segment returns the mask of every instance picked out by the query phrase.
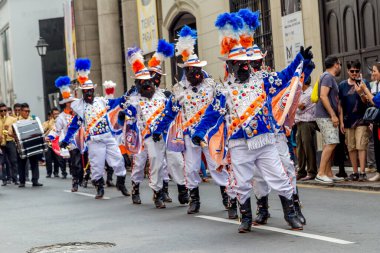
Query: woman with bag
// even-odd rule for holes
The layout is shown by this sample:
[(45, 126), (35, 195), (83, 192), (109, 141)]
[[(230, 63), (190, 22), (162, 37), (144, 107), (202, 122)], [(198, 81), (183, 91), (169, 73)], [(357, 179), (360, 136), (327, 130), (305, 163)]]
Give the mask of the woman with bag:
[[(375, 106), (378, 110), (377, 109), (377, 117), (374, 118), (372, 133), (373, 132), (374, 145), (376, 164), (377, 172), (375, 176), (368, 180), (373, 182), (380, 181), (380, 119), (379, 121), (380, 115), (380, 63), (375, 63), (372, 68), (372, 79), (375, 83), (370, 90), (366, 87), (366, 85), (362, 83), (360, 87), (367, 97), (371, 104)], [(368, 110), (372, 110), (371, 111), (374, 116), (373, 112), (376, 112), (374, 108), (368, 108), (364, 117), (365, 120)]]

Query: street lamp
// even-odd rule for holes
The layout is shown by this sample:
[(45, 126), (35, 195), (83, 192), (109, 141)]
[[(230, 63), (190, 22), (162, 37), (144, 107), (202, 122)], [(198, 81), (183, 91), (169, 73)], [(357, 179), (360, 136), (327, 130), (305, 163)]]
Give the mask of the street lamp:
[(46, 55), (47, 51), (47, 47), (49, 46), (45, 40), (41, 37), (40, 37), (38, 41), (36, 46), (38, 54), (42, 57)]
[(41, 36), (37, 42), (36, 48), (39, 56), (41, 57), (42, 70), (43, 86), (43, 97), (44, 109), (46, 113), (46, 111), (48, 107), (48, 102), (47, 104), (48, 99), (47, 97), (45, 85), (46, 85), (45, 65), (44, 63), (45, 63), (44, 59), (47, 53), (48, 44)]

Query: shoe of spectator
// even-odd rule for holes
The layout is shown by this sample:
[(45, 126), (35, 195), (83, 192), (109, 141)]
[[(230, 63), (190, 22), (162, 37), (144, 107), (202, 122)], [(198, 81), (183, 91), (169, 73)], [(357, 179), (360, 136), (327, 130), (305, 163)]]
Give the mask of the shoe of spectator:
[(332, 177), (333, 182), (338, 182), (345, 181), (345, 178), (341, 177), (334, 176), (333, 179)]
[(7, 185), (7, 181), (2, 181), (4, 182), (0, 185), (2, 186), (6, 186)]
[(35, 187), (39, 187), (43, 186), (43, 184), (36, 182), (37, 183), (33, 183), (32, 186)]
[(202, 178), (202, 182), (209, 182), (209, 179), (207, 178)]
[(46, 178), (51, 178), (51, 175), (46, 175)]
[(321, 176), (317, 175), (315, 179), (315, 181), (325, 184), (333, 184), (333, 180), (327, 176)]
[(25, 184), (20, 183), (18, 187), (20, 188), (24, 188), (25, 186)]
[(359, 173), (352, 173), (351, 175), (350, 173), (349, 180), (354, 181), (358, 181), (359, 179)]
[(380, 181), (380, 173), (377, 172), (375, 176), (370, 178), (369, 181), (373, 182)]
[(367, 181), (367, 177), (366, 173), (360, 173), (359, 176), (359, 181), (363, 182), (361, 181)]
[(298, 180), (302, 181), (306, 181), (313, 180), (315, 179), (315, 176), (312, 176), (308, 175), (304, 177)]
[(67, 177), (67, 175), (63, 175), (62, 178), (62, 179), (66, 179)]
[(338, 172), (340, 173), (335, 174), (336, 177), (345, 178), (349, 177), (348, 176), (347, 173), (343, 172), (345, 173)]
[(299, 174), (297, 174), (296, 179), (297, 180), (301, 180), (303, 178), (307, 177), (307, 175)]
[(377, 168), (372, 167), (366, 168), (365, 172), (366, 171), (368, 173), (374, 173), (378, 170), (375, 169)]
[(58, 174), (54, 174), (55, 179), (56, 178), (59, 178), (59, 175)]
[(12, 182), (16, 185), (19, 185), (19, 182), (17, 181)]

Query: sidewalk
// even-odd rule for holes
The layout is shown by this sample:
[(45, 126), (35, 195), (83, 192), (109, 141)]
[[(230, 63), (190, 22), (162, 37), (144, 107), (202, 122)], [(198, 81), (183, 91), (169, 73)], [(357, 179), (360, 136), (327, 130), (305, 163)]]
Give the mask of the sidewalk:
[[(371, 182), (367, 181), (363, 182), (353, 181), (345, 181), (337, 183), (335, 183), (331, 185), (320, 183), (314, 180), (309, 180), (311, 181), (297, 181), (297, 184), (302, 185), (313, 185), (338, 188), (354, 189), (359, 190), (376, 191), (380, 191), (380, 181), (376, 182)], [(348, 175), (352, 173), (352, 168), (350, 167), (346, 167), (346, 172)], [(367, 178), (370, 178), (376, 174), (374, 173), (367, 173)], [(338, 168), (333, 166), (333, 170), (334, 174), (338, 172)]]

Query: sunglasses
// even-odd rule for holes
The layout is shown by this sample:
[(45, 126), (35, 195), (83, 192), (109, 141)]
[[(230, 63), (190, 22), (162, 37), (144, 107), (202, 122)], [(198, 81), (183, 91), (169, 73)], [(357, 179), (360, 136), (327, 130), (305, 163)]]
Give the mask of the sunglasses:
[(30, 113), (30, 110), (21, 110), (26, 113)]
[(0, 112), (7, 112), (7, 110), (0, 110)]
[(361, 71), (359, 70), (349, 70), (349, 71), (351, 74), (358, 73)]

